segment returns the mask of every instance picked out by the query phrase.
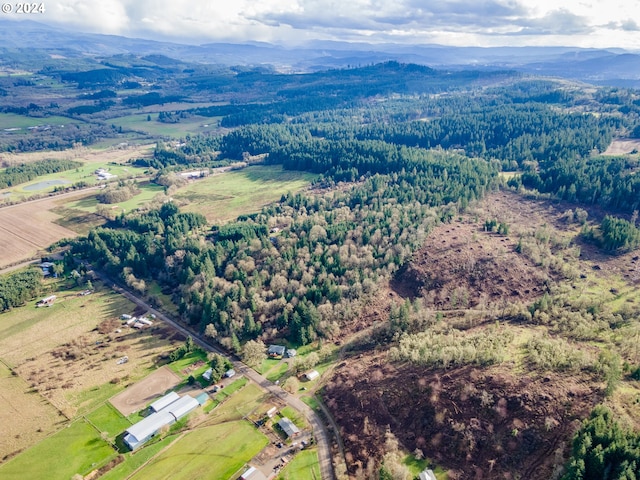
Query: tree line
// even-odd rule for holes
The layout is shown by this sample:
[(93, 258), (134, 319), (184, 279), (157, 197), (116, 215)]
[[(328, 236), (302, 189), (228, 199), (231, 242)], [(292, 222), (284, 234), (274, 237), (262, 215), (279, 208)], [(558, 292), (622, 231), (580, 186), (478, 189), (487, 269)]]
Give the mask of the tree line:
[(28, 182), (39, 176), (65, 171), (80, 167), (84, 164), (78, 161), (58, 159), (47, 159), (8, 167), (0, 172), (0, 189), (6, 188)]

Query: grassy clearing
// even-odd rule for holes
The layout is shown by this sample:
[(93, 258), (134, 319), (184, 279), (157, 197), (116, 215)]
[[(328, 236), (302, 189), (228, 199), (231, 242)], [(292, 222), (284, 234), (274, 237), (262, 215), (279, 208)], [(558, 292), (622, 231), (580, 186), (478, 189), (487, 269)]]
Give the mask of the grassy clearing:
[(207, 353), (200, 349), (196, 349), (189, 353), (182, 358), (169, 364), (169, 368), (176, 373), (186, 379), (196, 369), (192, 366), (200, 361), (207, 362)]
[(106, 403), (86, 416), (87, 420), (96, 428), (101, 432), (106, 432), (111, 439), (113, 439), (118, 435), (131, 426), (131, 422), (123, 416), (112, 406), (108, 403)]
[[(9, 113), (0, 113), (0, 128), (1, 130), (13, 128), (27, 129), (30, 127), (50, 125), (67, 125), (81, 123), (70, 118), (58, 116), (52, 116), (39, 118), (35, 117), (31, 117)], [(19, 130), (15, 133), (28, 133), (28, 130)]]
[[(158, 194), (164, 192), (164, 187), (151, 183), (142, 183), (138, 185), (141, 192), (130, 199), (119, 203), (109, 204), (113, 211), (119, 213), (122, 211), (129, 212), (140, 207), (149, 202)], [(95, 213), (99, 202), (94, 194), (72, 202), (67, 203), (65, 207), (72, 210), (87, 213)]]
[(419, 474), (421, 472), (428, 468), (432, 469), (432, 470), (436, 476), (437, 480), (448, 480), (448, 476), (446, 470), (440, 467), (434, 466), (433, 462), (428, 459), (417, 460), (414, 455), (407, 455), (403, 460), (403, 464), (408, 467), (409, 471), (413, 477), (417, 477)]
[[(183, 137), (187, 134), (193, 134), (204, 133), (213, 130), (217, 125), (215, 119), (198, 116), (194, 116), (186, 119), (182, 119), (177, 123), (164, 123), (157, 121), (158, 113), (146, 113), (129, 115), (110, 119), (109, 122), (119, 127), (152, 135), (178, 138)], [(149, 114), (151, 118), (150, 122), (148, 119)], [(208, 128), (203, 126), (208, 124)]]
[(259, 211), (262, 206), (279, 200), (282, 195), (288, 192), (296, 192), (306, 187), (317, 176), (304, 172), (282, 170), (282, 166), (251, 166), (242, 170), (228, 172), (221, 175), (214, 175), (190, 184), (176, 192), (174, 196), (177, 200), (189, 202), (182, 210), (201, 213), (205, 215), (210, 223), (218, 223), (228, 221), (236, 218), (240, 215)]
[(157, 457), (147, 466), (131, 478), (135, 480), (154, 479), (189, 480), (193, 479), (226, 480), (230, 478), (247, 462), (268, 444), (268, 439), (249, 423), (245, 421), (236, 421), (203, 428), (190, 432)]
[(68, 479), (77, 474), (85, 475), (94, 469), (98, 468), (116, 455), (111, 446), (100, 438), (100, 434), (90, 425), (84, 421), (76, 421), (57, 433), (45, 439), (36, 445), (0, 467), (0, 478), (6, 480), (32, 478)]
[(151, 281), (147, 283), (147, 288), (148, 296), (155, 297), (162, 307), (165, 310), (171, 314), (177, 316), (178, 314), (178, 308), (173, 302), (170, 294), (163, 293), (162, 288), (156, 281)]
[(317, 450), (315, 448), (305, 450), (297, 454), (289, 464), (281, 472), (277, 479), (280, 480), (295, 480), (299, 479), (320, 480), (321, 476), (320, 467), (317, 454)]

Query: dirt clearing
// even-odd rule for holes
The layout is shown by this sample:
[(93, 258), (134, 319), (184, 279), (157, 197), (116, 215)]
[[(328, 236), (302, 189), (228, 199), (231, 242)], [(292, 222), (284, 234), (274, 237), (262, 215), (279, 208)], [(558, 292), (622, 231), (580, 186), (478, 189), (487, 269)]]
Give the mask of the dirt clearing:
[(167, 367), (162, 367), (144, 379), (129, 387), (124, 391), (110, 399), (111, 404), (121, 412), (125, 417), (142, 409), (155, 399), (163, 395), (166, 391), (175, 387), (181, 382), (181, 378)]
[(620, 138), (612, 141), (612, 142), (603, 154), (606, 155), (622, 155), (640, 151), (640, 139), (636, 139)]

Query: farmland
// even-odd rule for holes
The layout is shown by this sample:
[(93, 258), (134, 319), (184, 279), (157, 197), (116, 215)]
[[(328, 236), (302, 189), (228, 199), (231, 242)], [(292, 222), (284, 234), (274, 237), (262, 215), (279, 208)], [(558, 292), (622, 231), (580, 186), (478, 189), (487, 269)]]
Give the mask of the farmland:
[(115, 455), (113, 448), (100, 437), (100, 433), (88, 423), (82, 420), (78, 420), (54, 434), (0, 467), (0, 476), (4, 479), (47, 478), (69, 478), (78, 473), (87, 473), (95, 467), (99, 467)]
[[(205, 133), (210, 131), (216, 127), (218, 122), (215, 119), (197, 116), (193, 116), (176, 123), (162, 123), (157, 120), (158, 112), (150, 113), (134, 114), (110, 119), (110, 122), (119, 127), (126, 129), (153, 135), (158, 136), (179, 138), (189, 134)], [(148, 115), (151, 115), (151, 120), (147, 120)]]
[(60, 413), (44, 398), (38, 393), (33, 391), (22, 378), (12, 375), (9, 369), (0, 362), (0, 422), (3, 426), (3, 434), (0, 440), (0, 458), (30, 446), (57, 430), (67, 422), (67, 418)]
[(267, 444), (268, 440), (249, 423), (243, 420), (239, 420), (202, 428), (189, 432), (151, 462), (148, 466), (132, 477), (133, 480), (162, 479), (190, 479), (194, 478), (212, 480), (226, 480), (232, 476)]
[(283, 170), (281, 166), (251, 166), (238, 171), (233, 171), (220, 175), (214, 175), (202, 180), (192, 183), (176, 192), (174, 198), (179, 202), (184, 204), (183, 210), (189, 212), (196, 212), (204, 214), (210, 223), (226, 222), (240, 215), (259, 211), (262, 206), (278, 200), (284, 194), (301, 190), (307, 186), (316, 176), (309, 173)]
[[(160, 324), (141, 331), (121, 328), (121, 322), (115, 319), (122, 313), (135, 311), (136, 307), (123, 297), (106, 289), (99, 289), (90, 296), (78, 296), (76, 291), (58, 292), (58, 299), (52, 307), (38, 310), (31, 304), (4, 314), (1, 328), (0, 357), (10, 365), (27, 384), (46, 398), (69, 418), (91, 411), (131, 382), (141, 378), (157, 367), (158, 355), (165, 353), (171, 349), (173, 332)], [(131, 361), (119, 365), (116, 360), (126, 354)]]

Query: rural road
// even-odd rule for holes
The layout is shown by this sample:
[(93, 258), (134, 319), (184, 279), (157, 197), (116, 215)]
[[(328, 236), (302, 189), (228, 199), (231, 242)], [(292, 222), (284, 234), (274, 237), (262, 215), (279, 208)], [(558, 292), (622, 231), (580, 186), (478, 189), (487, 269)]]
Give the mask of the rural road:
[[(314, 433), (315, 441), (317, 445), (322, 480), (336, 480), (331, 459), (331, 451), (328, 431), (317, 413), (298, 398), (290, 394), (238, 360), (231, 359), (235, 370), (257, 384), (263, 389), (284, 401), (290, 406), (304, 415), (311, 425)], [(133, 294), (114, 284), (112, 280), (98, 272), (93, 272), (104, 281), (106, 285), (113, 285), (113, 289), (137, 305), (156, 315), (157, 318), (168, 324), (186, 336), (192, 336), (195, 343), (204, 349), (228, 357), (226, 353), (191, 332), (170, 318), (165, 314), (155, 309), (143, 300)]]

